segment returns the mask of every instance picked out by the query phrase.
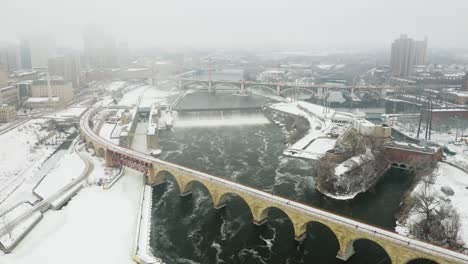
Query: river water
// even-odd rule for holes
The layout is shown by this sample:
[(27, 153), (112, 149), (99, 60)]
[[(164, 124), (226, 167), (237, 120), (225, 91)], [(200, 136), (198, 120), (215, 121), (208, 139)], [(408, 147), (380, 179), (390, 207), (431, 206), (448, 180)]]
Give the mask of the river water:
[[(207, 190), (201, 185), (193, 184), (193, 194), (186, 197), (180, 197), (178, 187), (169, 176), (169, 182), (153, 189), (152, 233), (150, 242), (154, 255), (160, 257), (167, 263), (200, 263), (204, 264), (225, 263), (266, 263), (270, 264), (297, 263), (344, 263), (335, 257), (338, 250), (338, 242), (330, 230), (319, 224), (310, 224), (304, 242), (295, 242), (292, 224), (285, 214), (278, 210), (271, 210), (269, 222), (260, 227), (253, 225), (250, 211), (246, 204), (238, 197), (231, 197), (224, 209), (215, 210)], [(384, 177), (372, 190), (349, 201), (337, 201), (324, 196), (314, 189), (314, 162), (282, 156), (285, 138), (280, 128), (273, 124), (236, 127), (177, 128), (173, 131), (163, 131), (160, 136), (160, 141), (163, 152), (162, 159), (220, 176), (269, 192), (277, 194), (388, 229), (393, 229), (395, 225), (395, 218), (402, 194), (410, 185), (411, 177), (398, 171), (390, 171)], [(387, 255), (378, 245), (366, 240), (360, 240), (354, 243), (356, 252), (347, 263), (390, 263)]]

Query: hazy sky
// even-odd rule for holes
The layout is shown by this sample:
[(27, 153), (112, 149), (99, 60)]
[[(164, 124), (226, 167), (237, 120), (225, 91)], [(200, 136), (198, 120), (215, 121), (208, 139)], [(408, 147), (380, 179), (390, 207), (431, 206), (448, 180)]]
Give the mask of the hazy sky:
[(17, 41), (22, 36), (32, 33), (49, 33), (55, 36), (58, 44), (62, 46), (70, 45), (78, 48), (82, 47), (82, 31), (85, 25), (100, 25), (117, 36), (128, 40), (130, 47), (166, 46), (175, 45), (189, 46), (246, 47), (309, 47), (313, 48), (328, 47), (376, 47), (389, 46), (393, 39), (404, 33), (418, 39), (429, 36), (429, 47), (468, 48), (468, 0), (290, 0), (286, 1), (264, 0), (116, 0), (1, 0), (0, 31), (0, 42), (9, 41)]

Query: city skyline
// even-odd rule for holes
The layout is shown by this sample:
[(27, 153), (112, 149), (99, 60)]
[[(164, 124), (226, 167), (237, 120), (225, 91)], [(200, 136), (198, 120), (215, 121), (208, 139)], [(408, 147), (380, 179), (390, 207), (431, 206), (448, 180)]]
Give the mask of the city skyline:
[[(337, 0), (319, 4), (315, 2), (297, 1), (292, 5), (284, 2), (270, 1), (222, 3), (207, 0), (186, 3), (181, 1), (161, 2), (100, 1), (96, 3), (89, 0), (75, 2), (48, 0), (39, 2), (23, 0), (5, 3), (2, 9), (10, 11), (0, 18), (0, 24), (4, 29), (0, 42), (18, 42), (22, 37), (33, 34), (48, 34), (56, 37), (58, 45), (83, 49), (83, 29), (88, 25), (101, 26), (119, 39), (128, 40), (130, 48), (161, 46), (213, 47), (266, 48), (282, 47), (301, 48), (351, 48), (355, 49), (376, 48), (387, 49), (389, 41), (404, 33), (419, 39), (429, 36), (432, 48), (464, 48), (468, 46), (468, 36), (458, 33), (459, 29), (468, 27), (468, 20), (463, 11), (468, 7), (468, 3), (453, 0), (443, 4), (438, 1), (412, 1), (408, 3), (401, 0), (383, 4), (379, 1), (359, 0), (351, 3)], [(17, 19), (18, 14), (29, 18), (26, 23), (21, 19)]]

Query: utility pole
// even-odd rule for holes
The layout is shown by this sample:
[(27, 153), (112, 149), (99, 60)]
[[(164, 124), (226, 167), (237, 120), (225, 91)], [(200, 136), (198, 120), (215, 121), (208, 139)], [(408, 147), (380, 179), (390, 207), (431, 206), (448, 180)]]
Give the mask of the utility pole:
[(418, 140), (419, 138), (421, 127), (422, 119), (424, 107), (421, 107), (419, 122), (418, 125), (417, 136)]
[(433, 107), (432, 98), (430, 101), (430, 113), (429, 128), (429, 140), (431, 140), (432, 127), (433, 111)]
[(431, 102), (428, 98), (427, 107), (427, 111), (426, 124), (425, 139), (427, 142), (428, 138), (429, 127), (430, 113), (430, 104)]

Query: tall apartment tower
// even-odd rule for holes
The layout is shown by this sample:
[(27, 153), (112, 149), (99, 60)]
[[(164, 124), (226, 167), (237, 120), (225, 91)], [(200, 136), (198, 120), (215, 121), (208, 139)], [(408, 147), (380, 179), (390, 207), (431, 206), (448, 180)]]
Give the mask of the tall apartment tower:
[(423, 65), (426, 63), (427, 43), (427, 38), (423, 41), (414, 41), (413, 39), (406, 37), (408, 36), (404, 34), (400, 36), (400, 38), (395, 40), (392, 44), (391, 49), (390, 65), (391, 71), (393, 76), (405, 78), (411, 76), (413, 72), (413, 65)]
[(414, 41), (414, 52), (413, 61), (414, 65), (424, 65), (426, 64), (427, 48), (427, 37), (422, 41)]

